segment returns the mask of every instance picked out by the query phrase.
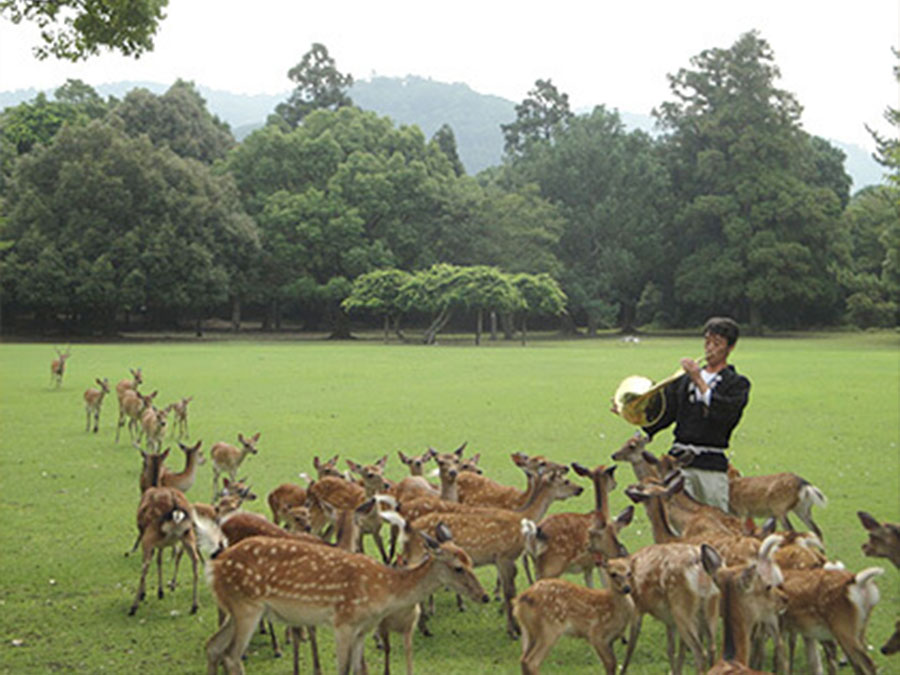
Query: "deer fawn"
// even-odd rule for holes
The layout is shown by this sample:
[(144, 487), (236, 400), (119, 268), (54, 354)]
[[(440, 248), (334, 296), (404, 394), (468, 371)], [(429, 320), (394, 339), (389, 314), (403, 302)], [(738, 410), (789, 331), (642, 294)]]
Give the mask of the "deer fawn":
[(119, 433), (119, 429), (125, 424), (127, 412), (124, 407), (124, 401), (127, 392), (131, 392), (136, 395), (138, 388), (143, 382), (141, 368), (135, 369), (130, 369), (132, 376), (131, 380), (125, 379), (121, 380), (116, 386), (116, 390), (119, 407), (119, 413), (116, 440), (118, 443)]
[(593, 590), (562, 579), (545, 579), (539, 581), (516, 597), (513, 602), (513, 614), (522, 630), (522, 651), (520, 661), (523, 675), (536, 674), (550, 650), (563, 635), (572, 635), (589, 641), (603, 664), (607, 675), (616, 674), (616, 658), (612, 646), (614, 641), (623, 636), (635, 615), (635, 605), (631, 596), (632, 574), (627, 560), (618, 558), (600, 564), (609, 579), (609, 590)]
[(146, 396), (141, 394), (135, 390), (127, 390), (120, 401), (120, 413), (116, 433), (116, 442), (118, 442), (120, 431), (127, 421), (130, 440), (140, 432), (140, 421), (144, 411), (152, 405), (152, 401), (156, 397), (158, 392), (156, 391)]
[(402, 451), (398, 451), (398, 455), (401, 462), (409, 468), (411, 476), (424, 476), (424, 466), (437, 452), (432, 448), (428, 448), (423, 454), (416, 456), (407, 456)]
[(882, 524), (864, 510), (856, 513), (864, 527), (868, 531), (869, 539), (862, 546), (863, 554), (869, 557), (884, 557), (891, 561), (900, 570), (900, 524), (886, 522)]
[(177, 436), (176, 437), (178, 440), (189, 437), (188, 422), (188, 404), (193, 400), (193, 396), (185, 397), (170, 405), (169, 408), (173, 414)]
[(827, 506), (827, 499), (819, 489), (794, 473), (784, 473), (756, 476), (742, 476), (733, 466), (729, 471), (729, 504), (731, 512), (738, 517), (766, 517), (775, 516), (786, 530), (793, 530), (787, 514), (792, 511), (822, 540), (822, 532), (812, 518), (812, 506)]
[(90, 431), (91, 416), (93, 415), (94, 419), (94, 433), (98, 433), (99, 423), (99, 418), (104, 398), (110, 391), (110, 387), (107, 377), (102, 380), (95, 378), (100, 389), (88, 388), (84, 393), (84, 397), (86, 413), (86, 431)]
[(228, 615), (224, 624), (207, 642), (208, 671), (211, 675), (223, 663), (228, 673), (243, 673), (241, 656), (263, 612), (269, 609), (290, 625), (309, 626), (330, 623), (334, 628), (338, 674), (364, 672), (363, 651), (365, 635), (384, 617), (400, 608), (415, 604), (432, 591), (446, 584), (485, 602), (488, 598), (473, 572), (471, 558), (451, 542), (440, 543), (421, 534), (430, 553), (420, 564), (408, 569), (396, 569), (384, 566), (366, 556), (312, 544), (262, 537), (253, 537), (225, 550), (210, 563), (209, 577), (217, 602)]
[(215, 500), (218, 489), (219, 476), (223, 473), (227, 473), (233, 483), (236, 479), (237, 470), (248, 454), (259, 454), (256, 445), (260, 436), (260, 431), (251, 437), (245, 437), (239, 432), (238, 439), (241, 445), (240, 449), (230, 444), (223, 442), (218, 442), (210, 448), (210, 455), (213, 471), (213, 493), (212, 500)]
[(61, 352), (59, 349), (55, 349), (58, 357), (51, 362), (51, 385), (55, 382), (57, 388), (61, 387), (64, 374), (66, 361), (71, 356), (69, 347), (67, 347), (65, 352)]
[(143, 411), (140, 416), (140, 429), (138, 435), (139, 442), (142, 435), (146, 438), (147, 448), (152, 451), (160, 449), (167, 430), (168, 420), (168, 408), (158, 409), (154, 406), (146, 404)]

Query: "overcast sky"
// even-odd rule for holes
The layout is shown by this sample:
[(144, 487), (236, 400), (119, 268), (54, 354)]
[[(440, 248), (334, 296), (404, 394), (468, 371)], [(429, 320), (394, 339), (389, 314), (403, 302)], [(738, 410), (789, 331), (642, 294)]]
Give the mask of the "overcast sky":
[(453, 0), (332, 0), (313, 2), (290, 0), (171, 0), (151, 53), (136, 60), (106, 53), (79, 64), (35, 60), (30, 53), (38, 34), (33, 27), (0, 20), (0, 90), (51, 89), (74, 77), (95, 86), (125, 80), (170, 83), (179, 77), (208, 87), (242, 93), (280, 93), (293, 88), (286, 73), (316, 41), (326, 45), (339, 70), (359, 80), (372, 77), (416, 75), (444, 82), (463, 82), (479, 92), (521, 102), (537, 78), (550, 78), (576, 109), (600, 104), (643, 115), (670, 97), (666, 75), (690, 64), (690, 58), (708, 48), (730, 48), (742, 33), (756, 28), (772, 47), (782, 76), (777, 85), (794, 93), (804, 108), (803, 126), (810, 133), (873, 148), (865, 124), (889, 132), (882, 115), (887, 106), (900, 107), (900, 88), (891, 70), (897, 62), (890, 49), (900, 47), (900, 0), (646, 0), (604, 1), (594, 0)]

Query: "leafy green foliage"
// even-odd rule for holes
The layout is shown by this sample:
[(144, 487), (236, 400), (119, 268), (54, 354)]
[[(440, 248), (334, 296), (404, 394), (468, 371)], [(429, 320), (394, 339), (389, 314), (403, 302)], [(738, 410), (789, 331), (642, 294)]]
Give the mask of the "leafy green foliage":
[(34, 48), (35, 56), (42, 60), (49, 56), (72, 61), (79, 61), (99, 53), (102, 48), (119, 51), (124, 55), (137, 57), (153, 49), (153, 39), (169, 0), (62, 0), (50, 2), (43, 0), (0, 0), (0, 15), (16, 24), (26, 21), (34, 22), (41, 30), (42, 43)]
[(319, 43), (314, 43), (309, 51), (302, 58), (300, 62), (288, 71), (288, 78), (297, 85), (287, 101), (278, 105), (275, 112), (290, 128), (296, 128), (313, 110), (335, 110), (342, 107), (352, 105), (352, 101), (345, 91), (353, 85), (353, 77), (349, 74), (344, 75), (336, 69), (335, 61), (329, 54), (327, 48)]

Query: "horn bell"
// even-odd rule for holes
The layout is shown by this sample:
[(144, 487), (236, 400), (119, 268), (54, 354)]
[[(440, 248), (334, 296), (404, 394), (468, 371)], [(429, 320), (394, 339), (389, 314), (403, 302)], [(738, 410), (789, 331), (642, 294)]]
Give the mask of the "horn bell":
[(637, 375), (626, 377), (620, 384), (613, 397), (620, 416), (629, 423), (641, 427), (653, 425), (662, 417), (665, 411), (665, 397), (662, 391), (667, 383), (666, 381), (656, 384), (649, 378)]

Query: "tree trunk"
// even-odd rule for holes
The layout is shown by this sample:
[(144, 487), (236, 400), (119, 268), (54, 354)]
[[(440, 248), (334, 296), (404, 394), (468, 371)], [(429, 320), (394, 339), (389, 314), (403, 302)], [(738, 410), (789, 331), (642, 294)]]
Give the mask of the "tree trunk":
[(504, 339), (509, 340), (513, 340), (515, 337), (515, 318), (512, 312), (503, 312), (500, 317), (502, 329), (504, 333)]
[(521, 332), (521, 343), (524, 347), (526, 345), (527, 335), (527, 314), (523, 314)]
[(496, 311), (491, 310), (490, 315), (490, 341), (497, 341), (498, 325), (498, 319)]
[(480, 345), (482, 330), (483, 332), (483, 312), (480, 308), (477, 312), (476, 330), (475, 343), (476, 346)]
[(385, 314), (383, 324), (383, 340), (384, 344), (388, 344), (389, 340), (390, 322), (390, 316), (387, 314)]
[(423, 343), (428, 345), (436, 343), (436, 336), (440, 331), (448, 322), (452, 315), (452, 311), (448, 309), (443, 309), (438, 314), (426, 330), (423, 336)]
[(597, 333), (598, 323), (597, 319), (588, 311), (587, 320), (587, 335), (590, 337), (596, 337)]
[(232, 332), (240, 332), (241, 316), (241, 300), (239, 296), (235, 295), (232, 300), (231, 328)]
[(401, 318), (398, 314), (394, 321), (394, 331), (398, 338), (404, 343), (406, 339), (401, 327)]
[(344, 311), (338, 309), (332, 313), (332, 321), (333, 327), (329, 339), (352, 339), (352, 334), (351, 336), (349, 317)]

